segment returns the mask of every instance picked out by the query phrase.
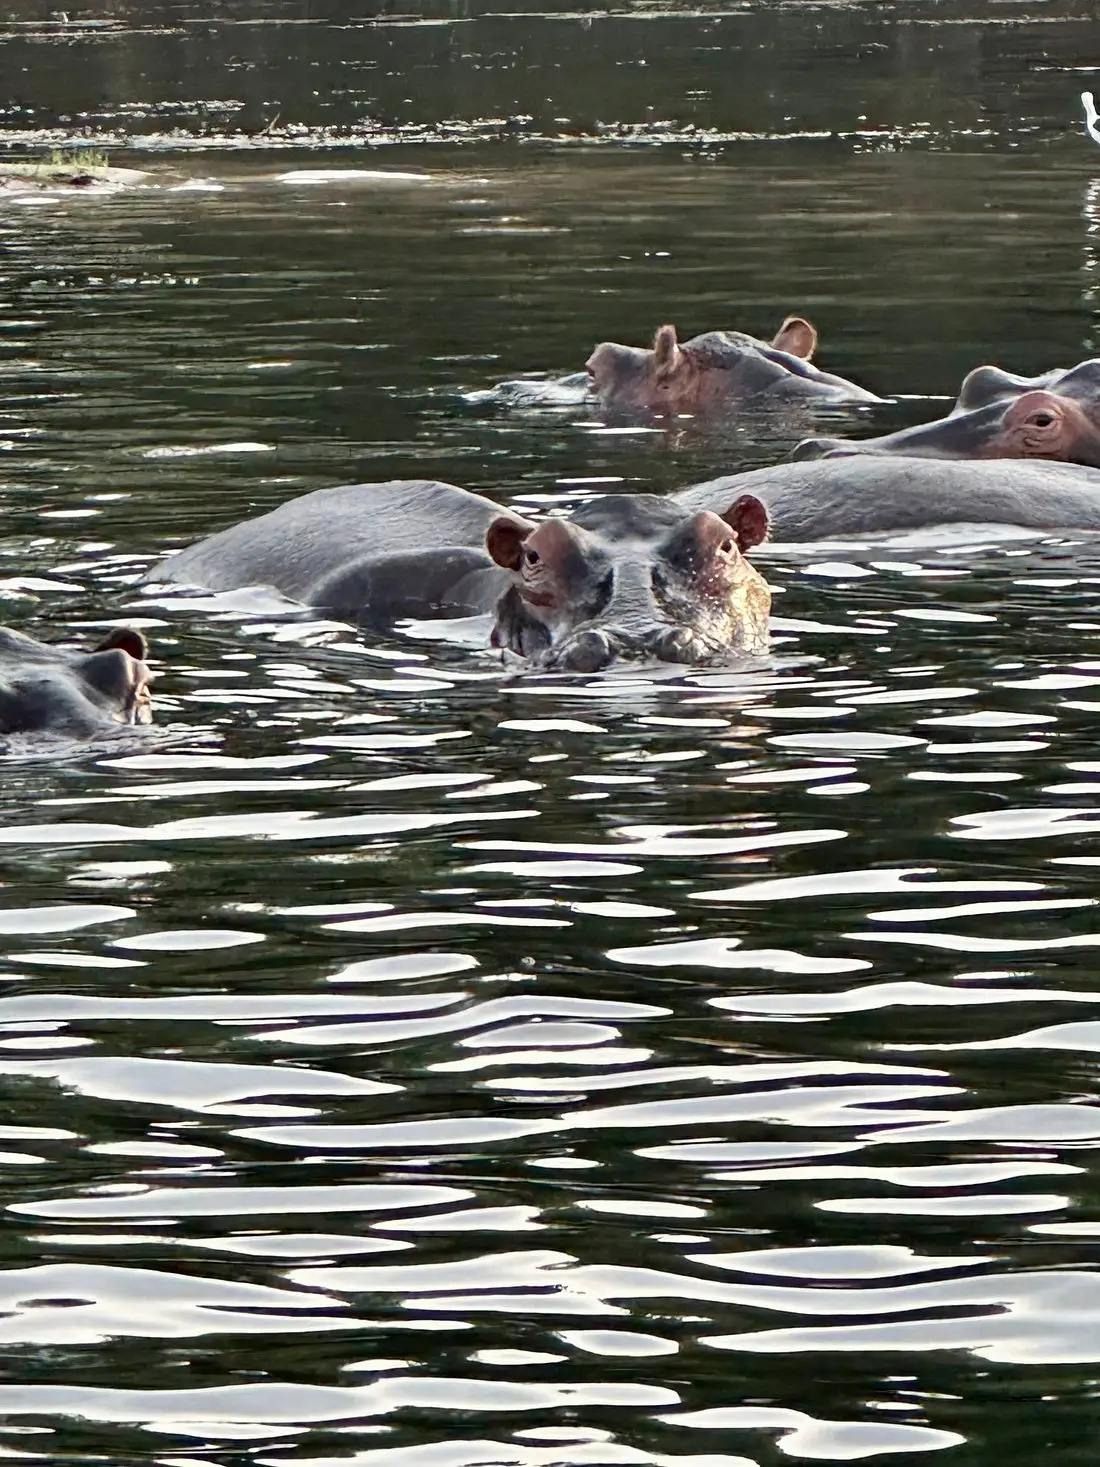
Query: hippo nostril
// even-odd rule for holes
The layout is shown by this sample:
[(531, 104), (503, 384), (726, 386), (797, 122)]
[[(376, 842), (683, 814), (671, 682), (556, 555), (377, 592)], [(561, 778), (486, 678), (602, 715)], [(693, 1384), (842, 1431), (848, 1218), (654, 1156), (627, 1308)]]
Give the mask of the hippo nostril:
[(689, 663), (699, 659), (699, 649), (697, 637), (690, 629), (683, 627), (669, 629), (658, 634), (650, 642), (649, 650), (651, 654), (661, 660), (674, 663)]
[(558, 660), (562, 670), (579, 673), (593, 673), (607, 666), (613, 655), (612, 643), (605, 633), (593, 629), (578, 634), (562, 651)]

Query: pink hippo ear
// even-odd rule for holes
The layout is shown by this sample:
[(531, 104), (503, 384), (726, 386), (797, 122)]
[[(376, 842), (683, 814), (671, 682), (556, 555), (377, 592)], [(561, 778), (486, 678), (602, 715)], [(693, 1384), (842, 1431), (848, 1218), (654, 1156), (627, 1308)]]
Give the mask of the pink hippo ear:
[(149, 653), (145, 636), (136, 628), (125, 626), (112, 629), (103, 640), (98, 643), (92, 651), (97, 652), (120, 649), (126, 652), (137, 661), (144, 661)]
[(734, 530), (740, 551), (744, 552), (753, 546), (762, 543), (767, 537), (769, 526), (768, 512), (763, 502), (754, 495), (744, 494), (737, 499), (721, 517)]
[(682, 356), (678, 343), (676, 328), (670, 324), (660, 326), (654, 337), (653, 351), (657, 376), (663, 378), (671, 376), (679, 366)]
[(812, 324), (802, 317), (790, 315), (786, 318), (772, 342), (772, 346), (807, 361), (812, 358), (818, 342), (818, 334)]
[(536, 527), (532, 524), (510, 516), (500, 516), (489, 525), (486, 535), (486, 549), (491, 558), (497, 565), (510, 570), (519, 570), (524, 542)]

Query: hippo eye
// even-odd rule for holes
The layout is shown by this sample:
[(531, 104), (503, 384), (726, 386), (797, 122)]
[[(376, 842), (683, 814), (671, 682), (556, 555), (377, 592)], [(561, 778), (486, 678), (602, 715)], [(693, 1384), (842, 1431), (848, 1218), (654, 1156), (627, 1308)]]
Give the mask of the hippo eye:
[(735, 547), (735, 543), (732, 537), (724, 540), (719, 547), (720, 553), (727, 556), (732, 554)]
[(540, 557), (537, 551), (533, 549), (526, 549), (524, 552), (524, 562), (529, 566), (534, 566), (540, 563)]
[(1053, 414), (1047, 411), (1041, 411), (1032, 415), (1030, 420), (1032, 424), (1041, 428), (1049, 427), (1055, 422), (1055, 418)]

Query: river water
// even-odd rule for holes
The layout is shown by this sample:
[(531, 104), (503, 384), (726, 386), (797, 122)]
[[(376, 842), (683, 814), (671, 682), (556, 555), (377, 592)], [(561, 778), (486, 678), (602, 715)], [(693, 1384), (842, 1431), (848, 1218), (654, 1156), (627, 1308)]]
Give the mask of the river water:
[(725, 433), (616, 431), (576, 413), (511, 411), (475, 395), (503, 378), (576, 371), (600, 338), (643, 342), (660, 322), (770, 333), (789, 310), (809, 314), (823, 334), (819, 361), (897, 401), (825, 426), (863, 434), (936, 414), (979, 361), (1034, 373), (1099, 350), (1100, 153), (1081, 131), (1077, 93), (1100, 78), (1100, 29), (1090, 3), (540, 4), (103, 3), (65, 12), (12, 0), (2, 26), (8, 150), (92, 143), (154, 173), (154, 186), (121, 193), (0, 198), (4, 620), (52, 638), (131, 619), (153, 642), (159, 732), (138, 744), (4, 762), (0, 787), (0, 1164), (3, 1168), (0, 1444), (14, 1460), (280, 1467), (643, 1464), (726, 1467), (938, 1454), (955, 1467), (1091, 1464), (1100, 1427), (1098, 840), (1100, 828), (1100, 545), (1084, 536), (984, 536), (759, 554), (776, 594), (773, 655), (732, 670), (629, 669), (593, 679), (516, 676), (485, 652), (478, 628), (419, 626), (380, 640), (255, 595), (152, 594), (139, 581), (156, 556), (293, 495), (340, 482), (434, 475), (531, 509), (611, 488), (663, 489), (781, 457), (806, 423), (747, 423)]

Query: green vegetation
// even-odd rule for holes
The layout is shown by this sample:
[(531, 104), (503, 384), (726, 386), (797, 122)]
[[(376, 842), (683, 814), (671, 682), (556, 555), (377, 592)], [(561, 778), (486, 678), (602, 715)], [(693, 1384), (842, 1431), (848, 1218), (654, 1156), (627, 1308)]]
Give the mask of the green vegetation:
[(109, 165), (108, 155), (102, 151), (94, 149), (86, 149), (68, 153), (56, 149), (50, 152), (49, 158), (34, 166), (50, 172), (93, 172), (105, 170)]
[(23, 158), (0, 162), (0, 188), (19, 189), (38, 189), (61, 185), (86, 185), (95, 182), (118, 182), (127, 171), (113, 168), (106, 153), (100, 150), (90, 148), (69, 150), (55, 149), (45, 156)]

